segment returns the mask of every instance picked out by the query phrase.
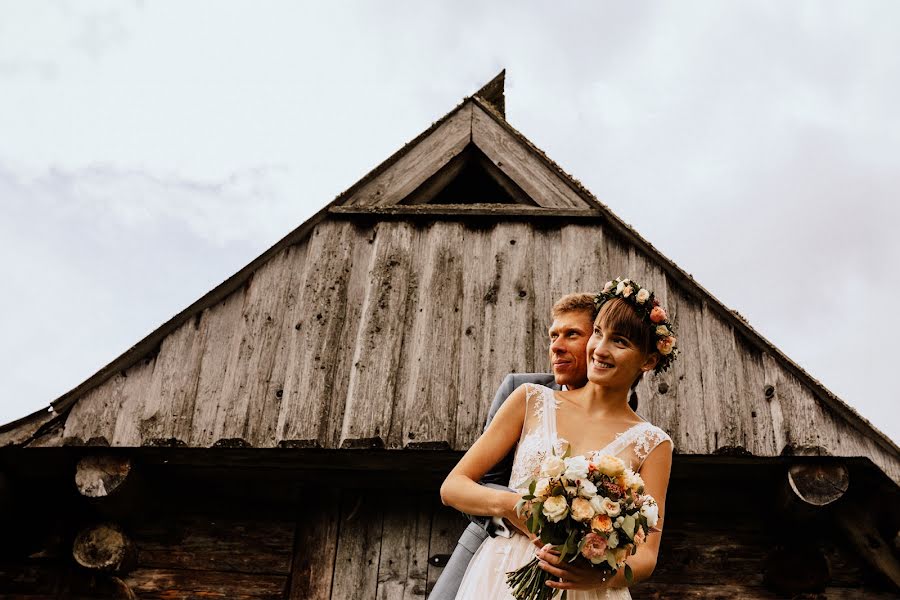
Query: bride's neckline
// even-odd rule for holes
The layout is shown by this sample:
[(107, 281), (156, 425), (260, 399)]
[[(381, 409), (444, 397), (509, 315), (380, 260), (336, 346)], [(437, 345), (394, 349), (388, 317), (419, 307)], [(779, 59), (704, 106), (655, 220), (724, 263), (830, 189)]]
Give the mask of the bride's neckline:
[[(615, 434), (612, 440), (602, 447), (598, 449), (590, 450), (583, 453), (570, 456), (579, 456), (585, 458), (594, 453), (601, 453), (611, 446), (623, 436), (638, 427), (649, 423), (649, 421), (643, 420), (633, 424), (624, 430)], [(554, 404), (554, 411), (563, 400), (557, 396), (557, 391), (549, 388), (545, 388), (551, 393)], [(568, 439), (560, 436), (554, 418), (554, 433), (557, 441), (563, 441), (569, 445)]]

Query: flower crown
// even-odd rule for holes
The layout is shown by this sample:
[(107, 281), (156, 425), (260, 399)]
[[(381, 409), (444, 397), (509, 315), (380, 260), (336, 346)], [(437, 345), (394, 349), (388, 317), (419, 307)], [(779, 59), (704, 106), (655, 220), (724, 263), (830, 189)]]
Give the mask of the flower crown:
[(656, 339), (656, 348), (661, 356), (655, 368), (655, 372), (659, 373), (667, 370), (676, 359), (679, 353), (674, 330), (665, 311), (659, 304), (653, 293), (627, 278), (618, 278), (606, 283), (602, 291), (596, 295), (594, 301), (597, 314), (606, 302), (615, 298), (620, 298), (630, 303), (639, 315), (652, 325)]

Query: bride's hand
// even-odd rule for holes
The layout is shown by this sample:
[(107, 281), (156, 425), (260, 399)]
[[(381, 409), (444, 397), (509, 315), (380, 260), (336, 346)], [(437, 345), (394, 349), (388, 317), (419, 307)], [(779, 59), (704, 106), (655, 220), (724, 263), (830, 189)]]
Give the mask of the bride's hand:
[(547, 581), (546, 586), (563, 590), (595, 590), (602, 589), (608, 586), (612, 577), (606, 569), (592, 567), (578, 562), (572, 563), (559, 561), (559, 552), (553, 549), (549, 544), (541, 546), (539, 540), (536, 544), (541, 548), (534, 554), (540, 559), (539, 567), (550, 574), (560, 578), (560, 581)]
[[(525, 512), (520, 516), (513, 506), (513, 508), (509, 510), (503, 516), (504, 520), (532, 541), (539, 539), (534, 534), (530, 532), (526, 524), (526, 520), (528, 519), (529, 513)], [(516, 496), (518, 502), (519, 496)]]

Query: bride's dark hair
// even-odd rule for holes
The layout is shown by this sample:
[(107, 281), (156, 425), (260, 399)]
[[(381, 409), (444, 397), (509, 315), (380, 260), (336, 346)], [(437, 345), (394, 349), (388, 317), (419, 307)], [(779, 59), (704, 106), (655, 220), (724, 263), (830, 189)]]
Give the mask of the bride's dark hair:
[[(596, 322), (604, 329), (612, 329), (629, 339), (642, 352), (647, 355), (657, 352), (656, 347), (656, 336), (652, 325), (640, 316), (630, 303), (620, 298), (613, 298), (603, 304), (596, 318)], [(638, 402), (636, 387), (643, 378), (643, 371), (632, 384), (629, 405), (632, 410), (637, 410)]]

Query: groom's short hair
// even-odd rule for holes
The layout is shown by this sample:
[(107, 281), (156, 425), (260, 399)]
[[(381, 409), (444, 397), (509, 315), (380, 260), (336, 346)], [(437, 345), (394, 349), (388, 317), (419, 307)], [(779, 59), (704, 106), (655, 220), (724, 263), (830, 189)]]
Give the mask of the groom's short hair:
[(571, 293), (563, 296), (555, 302), (551, 310), (551, 315), (554, 319), (563, 314), (578, 311), (589, 311), (594, 319), (596, 316), (596, 307), (595, 300), (596, 294), (586, 293)]

